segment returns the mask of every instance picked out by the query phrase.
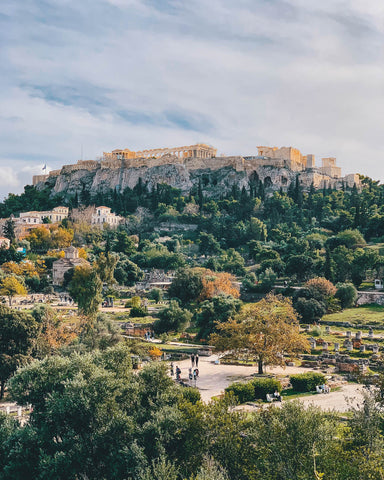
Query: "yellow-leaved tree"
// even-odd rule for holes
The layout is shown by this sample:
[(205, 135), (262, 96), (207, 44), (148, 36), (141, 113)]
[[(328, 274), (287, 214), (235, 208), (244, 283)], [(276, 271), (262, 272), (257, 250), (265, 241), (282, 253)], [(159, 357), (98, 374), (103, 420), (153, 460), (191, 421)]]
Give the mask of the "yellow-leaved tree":
[(218, 332), (211, 335), (211, 341), (219, 352), (231, 351), (240, 358), (253, 358), (258, 362), (258, 374), (263, 374), (265, 365), (285, 365), (285, 356), (293, 358), (301, 353), (310, 351), (309, 341), (299, 332), (299, 324), (296, 313), (290, 300), (281, 296), (276, 296), (271, 294), (259, 302), (243, 306), (238, 315), (228, 321), (217, 325)]
[(27, 291), (25, 287), (18, 281), (16, 277), (12, 276), (7, 276), (1, 281), (0, 288), (0, 295), (7, 296), (9, 301), (9, 306), (12, 306), (12, 297), (19, 295), (27, 295)]

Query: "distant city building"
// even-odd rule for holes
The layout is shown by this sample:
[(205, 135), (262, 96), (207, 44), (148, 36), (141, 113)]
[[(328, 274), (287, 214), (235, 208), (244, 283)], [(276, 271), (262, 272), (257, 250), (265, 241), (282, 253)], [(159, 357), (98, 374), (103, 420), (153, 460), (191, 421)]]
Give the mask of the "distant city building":
[(111, 213), (111, 208), (103, 206), (98, 206), (100, 207), (96, 207), (96, 212), (92, 216), (91, 223), (94, 225), (103, 226), (105, 223), (111, 227), (116, 228), (123, 219), (123, 217), (121, 217), (112, 212)]
[(59, 286), (63, 284), (64, 280), (64, 274), (69, 270), (77, 266), (86, 265), (90, 264), (84, 259), (79, 257), (78, 249), (72, 246), (70, 246), (64, 250), (65, 254), (64, 258), (61, 258), (53, 262), (53, 275), (52, 279), (53, 281), (53, 285)]

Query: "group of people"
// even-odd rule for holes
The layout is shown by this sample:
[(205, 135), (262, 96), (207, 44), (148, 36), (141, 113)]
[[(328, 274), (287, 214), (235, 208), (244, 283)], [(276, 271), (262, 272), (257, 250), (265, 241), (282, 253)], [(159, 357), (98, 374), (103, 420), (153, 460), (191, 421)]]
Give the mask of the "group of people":
[[(197, 354), (192, 354), (190, 357), (192, 366), (191, 366), (188, 371), (189, 371), (188, 377), (191, 384), (192, 380), (196, 382), (197, 379), (199, 375), (199, 371), (198, 367), (199, 361), (199, 355)], [(170, 367), (170, 373), (172, 378), (176, 373), (176, 379), (177, 381), (181, 381), (181, 370), (180, 368), (177, 364), (175, 369), (173, 362), (171, 362)]]
[(199, 357), (198, 353), (194, 354), (191, 354), (190, 359), (191, 359), (192, 369), (196, 364), (196, 368), (198, 368), (199, 358)]
[(282, 400), (281, 394), (276, 390), (275, 391), (273, 394), (273, 396), (276, 401), (281, 402)]
[(154, 339), (154, 335), (152, 333), (152, 336), (150, 331), (146, 331), (144, 335), (145, 340), (147, 341), (151, 341), (151, 339)]
[(323, 384), (321, 385), (320, 386), (321, 391), (322, 389), (322, 393), (327, 394), (325, 393), (330, 393), (330, 387), (328, 385), (324, 384)]

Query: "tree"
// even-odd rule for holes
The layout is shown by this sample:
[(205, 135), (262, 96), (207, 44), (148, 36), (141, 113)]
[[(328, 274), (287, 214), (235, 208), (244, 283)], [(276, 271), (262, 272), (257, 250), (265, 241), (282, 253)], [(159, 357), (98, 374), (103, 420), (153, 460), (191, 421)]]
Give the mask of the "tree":
[(75, 267), (73, 275), (68, 287), (68, 290), (71, 296), (78, 304), (78, 308), (81, 313), (85, 315), (94, 316), (97, 312), (102, 299), (101, 295), (102, 287), (102, 283), (95, 269), (87, 265), (83, 265)]
[(206, 232), (201, 232), (198, 239), (199, 243), (200, 253), (203, 254), (214, 255), (219, 254), (221, 250), (219, 242), (218, 242), (212, 234), (204, 233)]
[(321, 277), (317, 277), (311, 279), (306, 282), (304, 286), (310, 293), (312, 297), (318, 300), (322, 301), (326, 301), (335, 295), (337, 290), (333, 283), (325, 278)]
[(115, 283), (114, 273), (118, 260), (118, 255), (109, 253), (108, 251), (105, 255), (103, 251), (96, 260), (94, 267), (101, 281), (109, 285)]
[[(298, 297), (294, 299), (294, 307), (305, 323), (311, 323), (319, 320), (326, 314), (327, 310), (324, 303), (320, 302), (314, 298), (306, 298), (302, 296), (298, 296)], [(300, 291), (299, 295), (303, 293)]]
[(312, 258), (306, 255), (302, 254), (303, 255), (295, 255), (290, 257), (287, 263), (286, 268), (286, 273), (289, 275), (295, 275), (299, 281), (305, 280), (311, 273), (313, 268), (314, 262)]
[(357, 291), (353, 284), (347, 283), (345, 284), (338, 284), (337, 287), (337, 291), (335, 295), (335, 296), (340, 302), (342, 308), (344, 309), (353, 307), (357, 299)]
[(117, 282), (121, 285), (132, 286), (138, 281), (142, 280), (144, 276), (144, 272), (139, 268), (137, 264), (129, 260), (127, 256), (123, 254), (119, 254), (119, 258), (114, 272), (114, 276)]
[(236, 298), (240, 296), (239, 290), (234, 286), (235, 278), (231, 274), (224, 272), (213, 272), (209, 270), (202, 271), (202, 289), (198, 298), (201, 301), (212, 298), (215, 296), (222, 294), (226, 295), (230, 295)]
[(153, 328), (156, 333), (163, 333), (171, 331), (178, 332), (183, 331), (187, 327), (190, 322), (192, 315), (189, 311), (180, 307), (177, 301), (171, 299), (169, 306), (161, 310), (158, 315), (159, 319), (154, 322)]
[(6, 276), (1, 282), (0, 294), (8, 297), (9, 302), (9, 306), (12, 306), (12, 297), (19, 295), (27, 295), (27, 291), (25, 287), (19, 282), (15, 276)]
[(309, 343), (299, 332), (299, 325), (296, 313), (289, 299), (276, 296), (270, 294), (264, 299), (257, 303), (244, 306), (235, 318), (217, 326), (218, 333), (211, 335), (211, 341), (220, 352), (230, 350), (241, 356), (256, 358), (258, 365), (258, 373), (262, 375), (264, 365), (285, 365), (284, 356), (295, 356), (301, 352), (309, 351)]
[(157, 303), (158, 303), (162, 300), (163, 296), (163, 293), (161, 289), (159, 288), (153, 288), (149, 293), (149, 298)]
[(354, 230), (345, 230), (337, 234), (336, 238), (340, 241), (342, 245), (344, 245), (348, 248), (353, 248), (362, 247), (366, 245), (366, 242), (363, 236), (360, 232), (360, 231), (356, 229)]
[(259, 219), (255, 217), (250, 218), (249, 229), (249, 237), (255, 241), (260, 241), (258, 240), (265, 242), (267, 239), (267, 228), (264, 222)]
[(6, 221), (3, 228), (3, 230), (4, 236), (9, 239), (12, 244), (15, 241), (16, 237), (16, 228), (14, 220), (11, 218), (7, 220)]
[(118, 231), (116, 237), (116, 242), (113, 247), (114, 252), (123, 253), (128, 256), (132, 255), (136, 250), (135, 243), (132, 238), (130, 237), (126, 231)]
[(24, 312), (16, 311), (4, 306), (0, 306), (0, 316), (1, 320), (0, 325), (0, 398), (4, 397), (4, 389), (5, 383), (8, 379), (16, 370), (20, 366), (26, 363), (30, 358), (36, 337), (38, 333), (38, 324), (31, 315)]
[(221, 294), (203, 302), (200, 306), (198, 311), (195, 314), (196, 324), (199, 328), (198, 338), (208, 339), (210, 335), (216, 331), (217, 324), (228, 321), (229, 318), (233, 318), (239, 311), (241, 306), (241, 301), (229, 295), (225, 295)]
[(172, 282), (169, 289), (169, 298), (177, 298), (184, 304), (194, 301), (198, 298), (201, 293), (203, 289), (202, 275), (202, 271), (198, 269), (182, 269), (177, 272), (175, 277)]

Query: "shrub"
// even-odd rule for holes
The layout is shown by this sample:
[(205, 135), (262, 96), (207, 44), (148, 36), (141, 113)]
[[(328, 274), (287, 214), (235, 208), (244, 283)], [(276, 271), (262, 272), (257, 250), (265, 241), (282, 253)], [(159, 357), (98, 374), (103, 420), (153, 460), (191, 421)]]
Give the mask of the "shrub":
[(337, 299), (339, 299), (341, 306), (341, 308), (349, 308), (353, 306), (356, 301), (357, 297), (357, 291), (354, 285), (345, 283), (346, 284), (341, 284), (337, 285), (338, 289), (335, 295)]
[(195, 404), (202, 399), (199, 390), (196, 388), (192, 387), (182, 388), (182, 395), (184, 399), (188, 401), (194, 405)]
[(324, 375), (320, 373), (312, 372), (307, 373), (291, 375), (290, 380), (293, 389), (298, 392), (310, 392), (316, 390), (316, 386), (324, 384), (326, 380)]
[(271, 378), (257, 378), (249, 382), (252, 384), (254, 391), (254, 399), (261, 399), (265, 400), (267, 394), (271, 394), (277, 391), (280, 393), (282, 389), (281, 383), (277, 379)]
[(231, 391), (236, 398), (237, 398), (240, 403), (243, 403), (254, 400), (254, 387), (252, 383), (253, 382), (243, 383), (237, 382), (230, 385), (230, 386), (225, 389), (225, 393), (230, 393)]
[(134, 318), (139, 317), (144, 317), (148, 315), (148, 311), (146, 307), (138, 306), (140, 307), (132, 307), (129, 316)]

